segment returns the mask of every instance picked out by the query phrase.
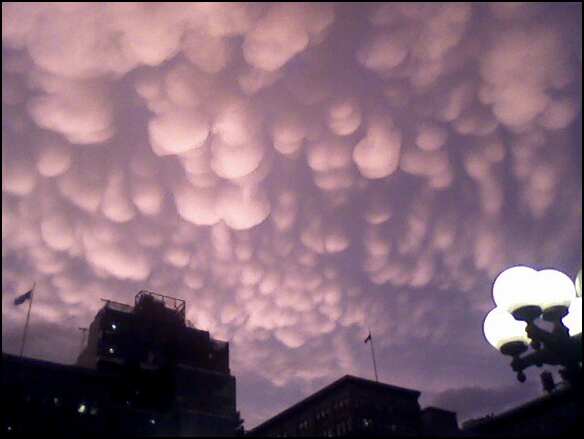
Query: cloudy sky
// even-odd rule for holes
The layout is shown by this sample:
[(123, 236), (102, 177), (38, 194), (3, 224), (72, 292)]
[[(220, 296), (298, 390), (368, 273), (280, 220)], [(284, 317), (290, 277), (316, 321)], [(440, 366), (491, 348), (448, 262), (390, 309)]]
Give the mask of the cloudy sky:
[(460, 420), (501, 410), (540, 393), (537, 370), (528, 371), (528, 382), (519, 385), (505, 358), (488, 346), (482, 335), (482, 320), (493, 306), (490, 288), (499, 271), (514, 264), (558, 268), (573, 278), (581, 264), (582, 239), (581, 68), (581, 4), (244, 4), (2, 3), (2, 346), (4, 352), (18, 353), (27, 306), (13, 307), (14, 297), (37, 283), (26, 355), (71, 364), (79, 352), (81, 326), (88, 326), (105, 298), (130, 303), (141, 288), (187, 300), (187, 319), (216, 338), (230, 341), (232, 371), (238, 381), (238, 404), (248, 429), (346, 373), (373, 378), (369, 346), (362, 343), (371, 327), (381, 381), (422, 390), (421, 402), (458, 410)]

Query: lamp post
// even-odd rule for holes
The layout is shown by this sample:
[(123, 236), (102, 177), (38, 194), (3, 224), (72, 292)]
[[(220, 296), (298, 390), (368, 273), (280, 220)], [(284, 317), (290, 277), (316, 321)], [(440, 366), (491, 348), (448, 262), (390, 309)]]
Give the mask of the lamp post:
[[(582, 372), (582, 320), (581, 269), (574, 284), (564, 273), (550, 269), (538, 271), (524, 266), (516, 266), (503, 271), (496, 279), (493, 285), (493, 297), (496, 307), (487, 314), (483, 326), (484, 334), (488, 342), (502, 353), (512, 357), (511, 366), (520, 382), (526, 381), (524, 370), (534, 365), (540, 367), (545, 364), (562, 366), (560, 373), (564, 379), (574, 386), (580, 385)], [(540, 325), (545, 321), (550, 329), (545, 329)]]

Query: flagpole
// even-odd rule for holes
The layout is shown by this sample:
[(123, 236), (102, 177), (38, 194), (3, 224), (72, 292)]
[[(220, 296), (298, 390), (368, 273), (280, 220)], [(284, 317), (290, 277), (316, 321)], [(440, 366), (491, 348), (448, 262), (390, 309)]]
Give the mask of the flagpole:
[(34, 290), (36, 283), (36, 281), (33, 285), (32, 289), (33, 293), (32, 293), (30, 298), (28, 310), (23, 335), (21, 346), (20, 355), (20, 359), (21, 357), (22, 359), (24, 350), (29, 322), (32, 304), (34, 297)]
[(375, 378), (376, 382), (378, 382), (378, 375), (377, 371), (375, 355), (373, 343), (373, 337), (372, 339), (370, 328), (369, 330), (369, 334), (372, 356), (373, 364), (374, 368)]

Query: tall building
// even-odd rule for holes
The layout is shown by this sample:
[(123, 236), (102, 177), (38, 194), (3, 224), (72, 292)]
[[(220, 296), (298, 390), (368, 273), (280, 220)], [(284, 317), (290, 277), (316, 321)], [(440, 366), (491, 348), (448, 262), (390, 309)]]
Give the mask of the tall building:
[(5, 431), (68, 434), (117, 434), (213, 436), (234, 436), (241, 427), (241, 420), (236, 409), (236, 382), (229, 369), (229, 343), (214, 340), (207, 332), (190, 327), (185, 320), (185, 301), (147, 291), (136, 294), (134, 307), (107, 300), (90, 325), (87, 345), (79, 356), (76, 366), (65, 366), (46, 362), (3, 355), (3, 399), (18, 402), (6, 418)]
[(249, 431), (249, 435), (258, 437), (349, 436), (436, 436), (457, 435), (459, 432), (455, 413), (433, 407), (421, 410), (418, 400), (421, 392), (414, 390), (352, 376), (346, 375)]

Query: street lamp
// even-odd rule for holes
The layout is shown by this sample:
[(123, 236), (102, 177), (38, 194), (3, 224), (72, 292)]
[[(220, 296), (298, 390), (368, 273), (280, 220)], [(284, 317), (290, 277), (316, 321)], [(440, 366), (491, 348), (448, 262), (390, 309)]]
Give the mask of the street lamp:
[[(540, 367), (544, 364), (563, 366), (560, 372), (561, 376), (574, 385), (581, 380), (582, 356), (582, 318), (581, 269), (574, 283), (562, 272), (551, 269), (537, 271), (527, 266), (516, 266), (503, 271), (496, 279), (493, 285), (493, 298), (497, 306), (486, 316), (483, 326), (484, 333), (488, 342), (502, 353), (512, 357), (511, 367), (515, 371), (520, 382), (525, 382), (524, 370), (533, 365)], [(552, 328), (548, 330), (541, 327), (541, 322), (545, 322)]]

